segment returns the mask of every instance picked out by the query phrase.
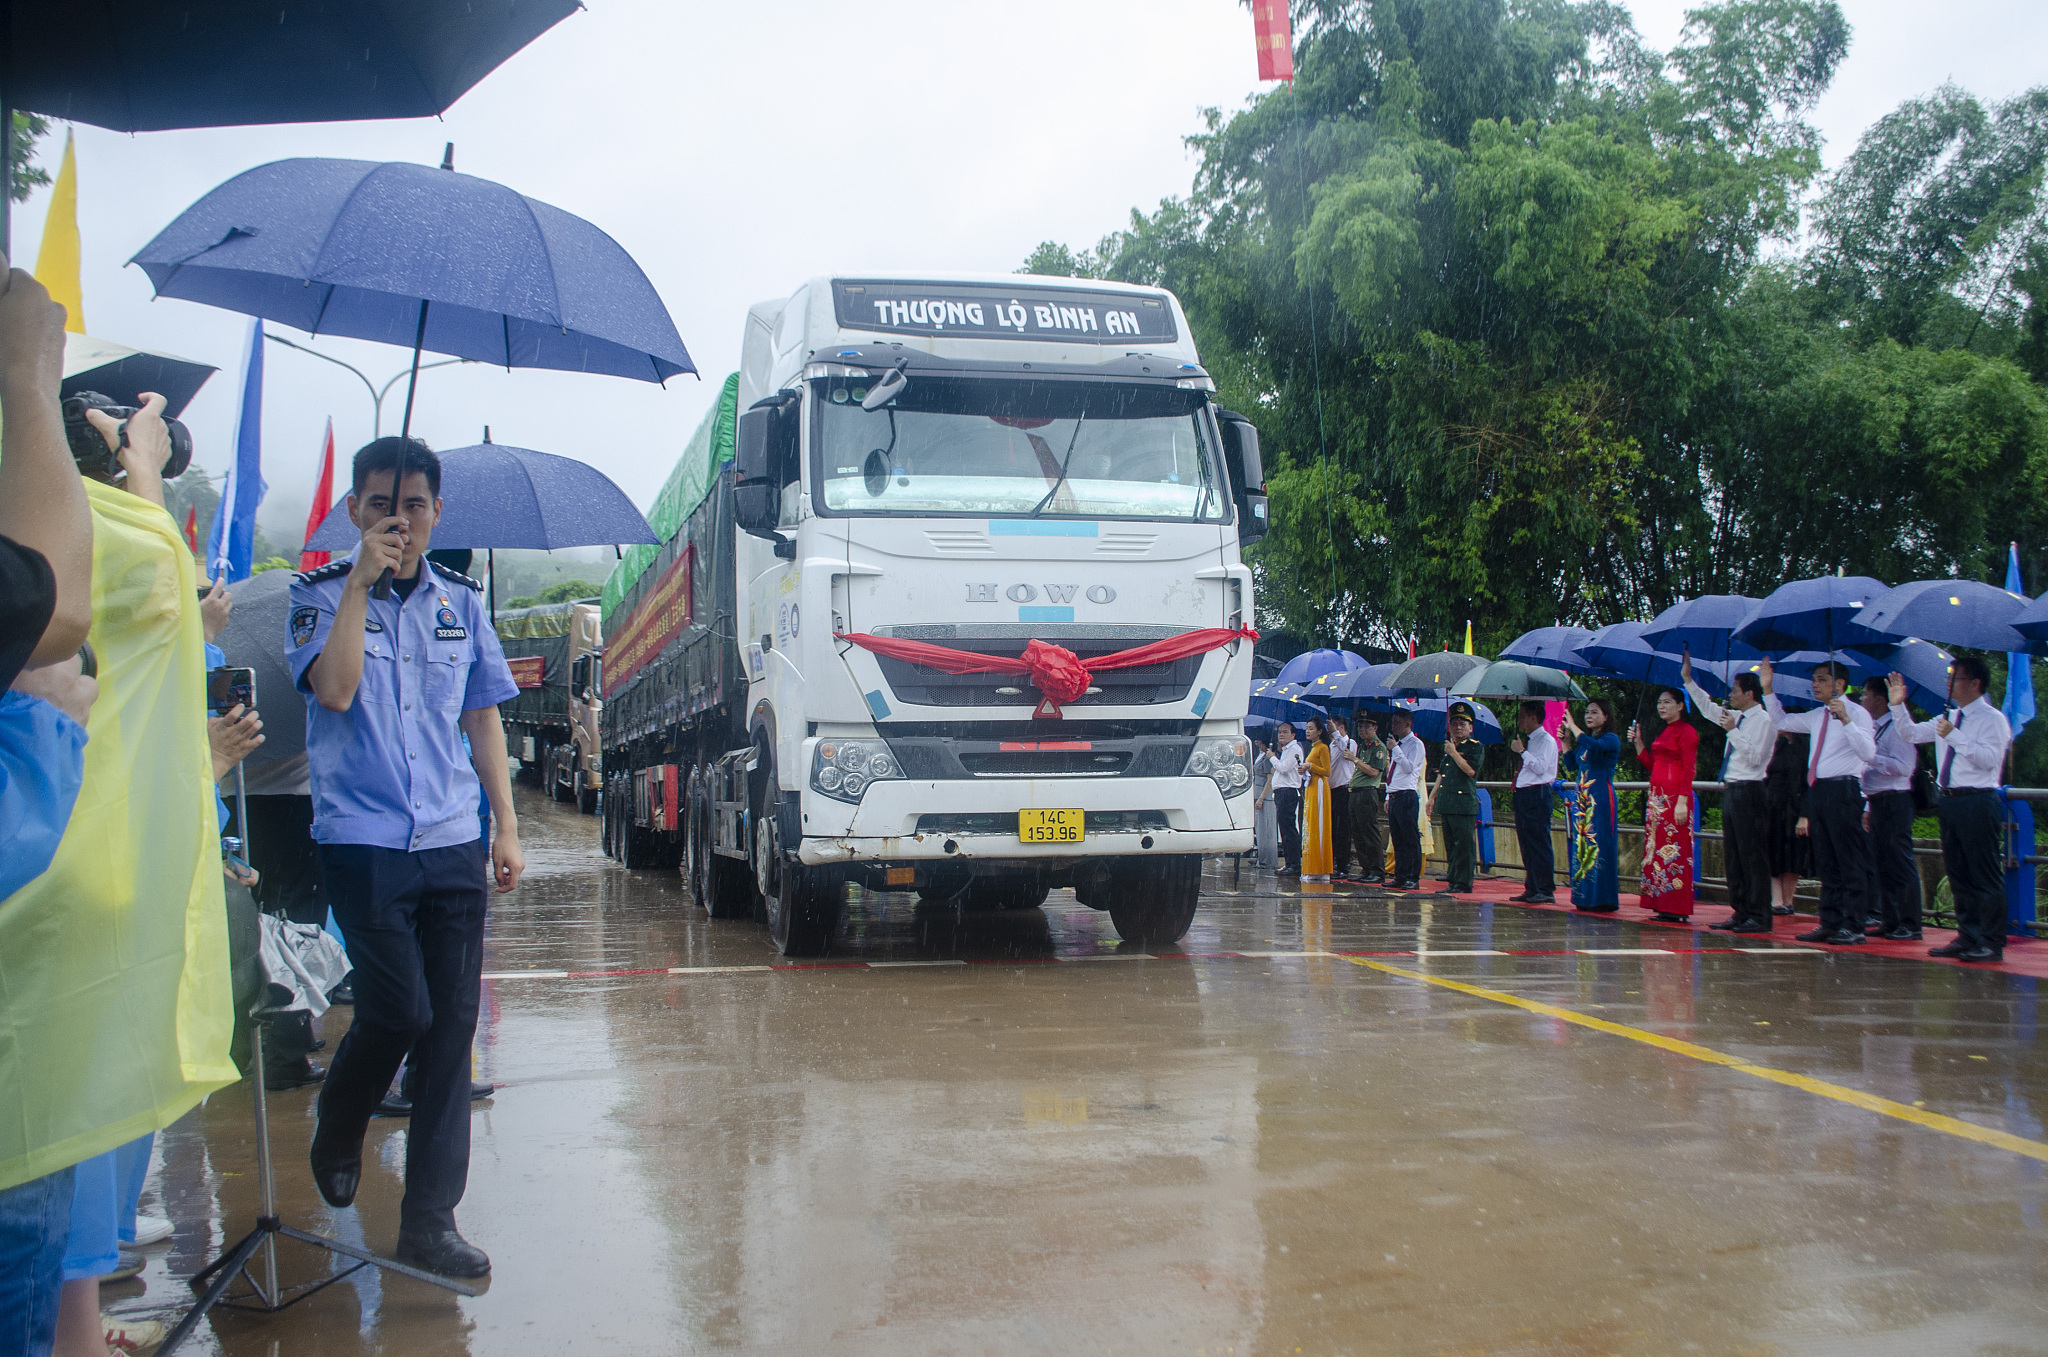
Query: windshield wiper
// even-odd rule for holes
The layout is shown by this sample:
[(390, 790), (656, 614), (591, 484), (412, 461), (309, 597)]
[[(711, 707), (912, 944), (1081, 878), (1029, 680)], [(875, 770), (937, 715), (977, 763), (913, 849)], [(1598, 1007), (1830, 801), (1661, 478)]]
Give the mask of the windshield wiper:
[(1069, 445), (1062, 459), (1059, 476), (1045, 495), (1026, 517), (1033, 518), (1038, 517), (1055, 496), (1066, 481), (1072, 456), (1078, 441), (1078, 436), (1086, 418), (1086, 407), (1084, 399)]

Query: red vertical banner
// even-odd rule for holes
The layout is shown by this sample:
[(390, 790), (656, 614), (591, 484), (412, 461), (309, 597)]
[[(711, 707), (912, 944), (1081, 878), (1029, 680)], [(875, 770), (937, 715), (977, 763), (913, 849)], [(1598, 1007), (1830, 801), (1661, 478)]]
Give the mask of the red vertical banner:
[(188, 547), (194, 555), (198, 556), (196, 506), (190, 506), (188, 510), (184, 527), (184, 534)]
[(1251, 0), (1260, 80), (1292, 80), (1294, 73), (1291, 46), (1291, 22), (1287, 0)]
[[(324, 520), (333, 502), (334, 443), (331, 416), (327, 422), (321, 462), (305, 532), (308, 540)], [(301, 550), (299, 570), (309, 570), (328, 564), (332, 558), (330, 552)]]

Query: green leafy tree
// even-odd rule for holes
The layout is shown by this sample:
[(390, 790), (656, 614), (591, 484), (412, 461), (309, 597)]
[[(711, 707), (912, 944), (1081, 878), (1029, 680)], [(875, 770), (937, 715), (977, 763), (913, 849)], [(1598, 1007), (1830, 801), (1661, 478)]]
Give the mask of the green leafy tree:
[(554, 584), (536, 594), (511, 599), (501, 606), (507, 608), (518, 608), (570, 602), (599, 595), (603, 586), (579, 578)]
[(12, 114), (10, 143), (6, 150), (10, 194), (14, 202), (24, 202), (36, 188), (49, 185), (52, 181), (51, 173), (33, 162), (36, 144), (49, 132), (50, 122), (41, 116), (21, 110), (14, 110)]

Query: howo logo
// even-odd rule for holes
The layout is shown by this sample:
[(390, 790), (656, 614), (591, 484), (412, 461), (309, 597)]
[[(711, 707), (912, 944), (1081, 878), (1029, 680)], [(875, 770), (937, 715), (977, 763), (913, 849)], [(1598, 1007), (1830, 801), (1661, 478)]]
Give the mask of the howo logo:
[(1117, 595), (1113, 587), (1099, 584), (1087, 587), (1084, 592), (1078, 584), (1047, 584), (1036, 586), (1026, 583), (1012, 584), (1005, 589), (997, 583), (966, 583), (966, 601), (970, 603), (996, 603), (1000, 601), (998, 590), (1003, 590), (1000, 597), (1019, 604), (1028, 604), (1037, 600), (1042, 592), (1047, 601), (1056, 604), (1071, 604), (1079, 594), (1092, 604), (1105, 605), (1114, 601)]

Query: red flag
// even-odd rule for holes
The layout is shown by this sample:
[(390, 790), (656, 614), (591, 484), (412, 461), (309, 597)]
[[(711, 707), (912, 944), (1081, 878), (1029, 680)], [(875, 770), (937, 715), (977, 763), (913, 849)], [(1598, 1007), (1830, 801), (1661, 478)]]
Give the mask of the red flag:
[[(333, 501), (334, 441), (331, 416), (326, 427), (322, 458), (305, 531), (306, 539), (310, 539), (328, 513)], [(299, 566), (300, 570), (310, 570), (329, 563), (332, 554), (326, 551), (301, 550)]]
[(1294, 73), (1291, 48), (1291, 27), (1288, 0), (1252, 0), (1259, 80), (1292, 80)]
[(196, 506), (189, 506), (184, 527), (184, 535), (189, 548), (196, 557), (198, 553), (197, 540), (196, 536), (197, 532)]

